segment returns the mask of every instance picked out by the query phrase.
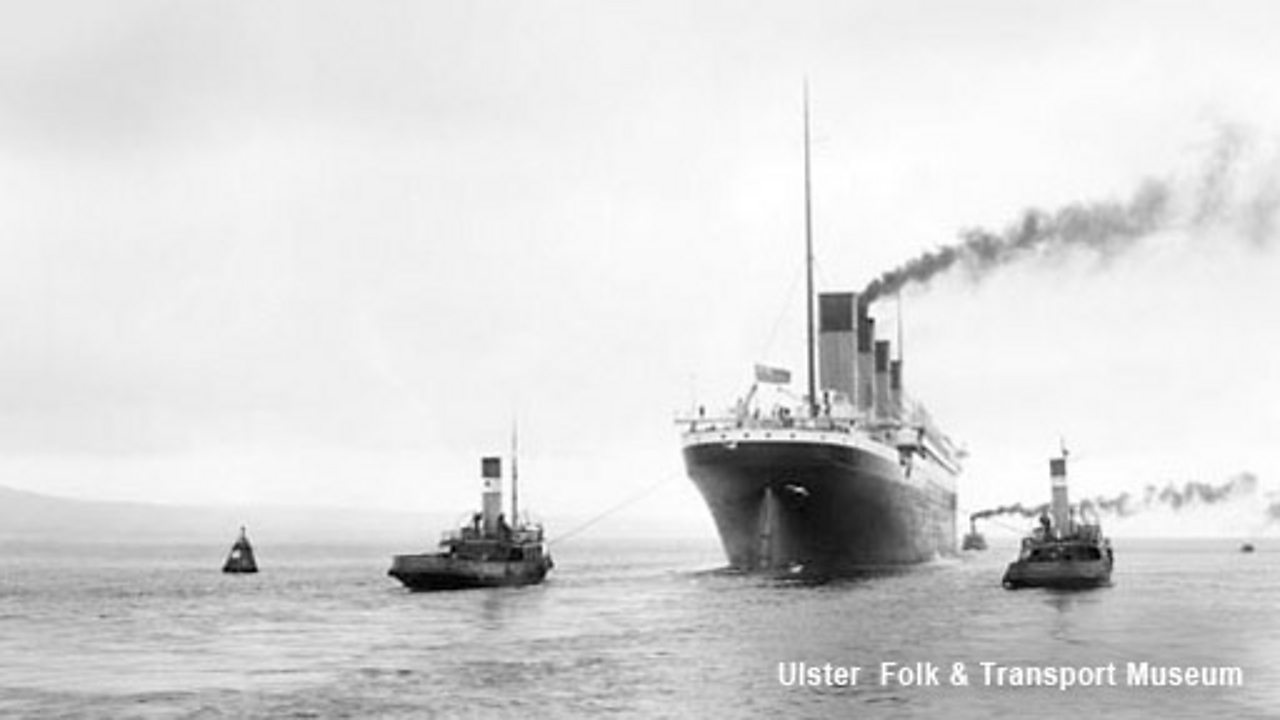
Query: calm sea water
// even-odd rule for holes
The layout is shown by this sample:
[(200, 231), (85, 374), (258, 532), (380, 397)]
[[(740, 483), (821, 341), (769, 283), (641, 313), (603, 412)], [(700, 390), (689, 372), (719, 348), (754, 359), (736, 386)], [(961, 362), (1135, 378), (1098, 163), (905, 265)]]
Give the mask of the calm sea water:
[[(1013, 546), (878, 577), (813, 586), (713, 572), (723, 563), (715, 540), (628, 542), (576, 538), (556, 550), (558, 566), (544, 586), (411, 595), (385, 575), (392, 547), (258, 547), (261, 574), (242, 578), (219, 573), (224, 547), (64, 547), (0, 544), (0, 717), (747, 717), (781, 715), (789, 717), (1278, 717), (1280, 708), (1280, 544), (1245, 555), (1227, 541), (1119, 541), (1114, 587), (1090, 592), (1003, 591), (998, 583)], [(987, 687), (979, 664), (1081, 667), (1117, 664), (1117, 687)], [(1145, 662), (1164, 667), (1240, 667), (1245, 681), (1238, 687), (1136, 687), (1126, 684), (1125, 663)], [(779, 664), (864, 666), (858, 685), (784, 685)], [(881, 686), (877, 672), (882, 661), (941, 665), (939, 687)], [(954, 662), (966, 664), (969, 686), (948, 684)]]

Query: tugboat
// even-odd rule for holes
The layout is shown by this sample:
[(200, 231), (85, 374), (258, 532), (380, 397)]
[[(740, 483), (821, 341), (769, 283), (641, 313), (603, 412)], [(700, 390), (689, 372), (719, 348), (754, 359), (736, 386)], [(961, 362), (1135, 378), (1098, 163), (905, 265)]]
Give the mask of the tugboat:
[(514, 452), (512, 462), (512, 517), (516, 519), (514, 526), (508, 524), (502, 512), (502, 484), (501, 459), (497, 457), (481, 458), (483, 480), (482, 511), (474, 514), (470, 522), (442, 536), (439, 552), (396, 555), (388, 573), (413, 591), (425, 591), (491, 587), (520, 586), (541, 583), (554, 564), (545, 544), (542, 525), (518, 521), (518, 484)]
[(966, 550), (983, 551), (987, 549), (987, 543), (984, 536), (976, 531), (976, 517), (970, 516), (970, 530), (964, 537), (962, 541), (962, 549)]
[(245, 574), (258, 572), (253, 549), (247, 538), (245, 528), (241, 525), (239, 537), (233, 545), (221, 571), (227, 573)]
[(1114, 561), (1110, 541), (1103, 537), (1100, 525), (1074, 522), (1068, 499), (1066, 471), (1067, 453), (1064, 447), (1061, 457), (1050, 459), (1052, 495), (1049, 514), (1041, 514), (1039, 528), (1023, 539), (1019, 558), (1008, 566), (1001, 583), (1008, 589), (1035, 587), (1066, 589), (1082, 589), (1109, 585)]

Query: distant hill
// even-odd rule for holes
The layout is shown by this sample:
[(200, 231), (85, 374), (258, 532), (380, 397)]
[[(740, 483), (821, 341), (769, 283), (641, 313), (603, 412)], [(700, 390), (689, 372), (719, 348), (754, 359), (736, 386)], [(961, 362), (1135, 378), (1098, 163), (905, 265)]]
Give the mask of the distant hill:
[(433, 545), (440, 531), (451, 526), (458, 519), (453, 515), (424, 515), (383, 511), (261, 506), (183, 506), (127, 502), (88, 501), (49, 496), (0, 486), (0, 540), (51, 540), (71, 542), (130, 542), (230, 543), (244, 524), (255, 541), (316, 543), (329, 542), (399, 543), (412, 549)]

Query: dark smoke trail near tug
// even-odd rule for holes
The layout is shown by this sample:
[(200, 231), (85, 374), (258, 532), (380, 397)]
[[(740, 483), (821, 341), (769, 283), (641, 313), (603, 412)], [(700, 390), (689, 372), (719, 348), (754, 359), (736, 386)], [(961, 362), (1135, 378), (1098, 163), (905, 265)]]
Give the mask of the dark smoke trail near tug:
[[(1179, 484), (1171, 482), (1162, 487), (1147, 484), (1141, 494), (1127, 492), (1111, 497), (1082, 498), (1077, 505), (1080, 512), (1091, 515), (1106, 514), (1122, 518), (1163, 507), (1177, 511), (1185, 507), (1211, 505), (1251, 495), (1255, 492), (1258, 484), (1257, 476), (1249, 472), (1240, 472), (1220, 484), (1190, 481)], [(1032, 506), (1016, 503), (976, 511), (970, 515), (971, 524), (978, 520), (1010, 515), (1025, 518), (1036, 518), (1051, 509), (1048, 503)]]
[(686, 418), (682, 441), (686, 470), (708, 504), (731, 568), (743, 571), (794, 571), (822, 575), (846, 574), (877, 567), (918, 563), (956, 550), (956, 478), (960, 471), (957, 451), (924, 410), (903, 392), (901, 355), (892, 360), (890, 341), (877, 340), (867, 298), (847, 291), (814, 296), (809, 189), (808, 109), (806, 97), (804, 152), (808, 389), (799, 406), (763, 407), (757, 393), (761, 384), (784, 384), (791, 378), (785, 370), (756, 366), (756, 385), (730, 412)]

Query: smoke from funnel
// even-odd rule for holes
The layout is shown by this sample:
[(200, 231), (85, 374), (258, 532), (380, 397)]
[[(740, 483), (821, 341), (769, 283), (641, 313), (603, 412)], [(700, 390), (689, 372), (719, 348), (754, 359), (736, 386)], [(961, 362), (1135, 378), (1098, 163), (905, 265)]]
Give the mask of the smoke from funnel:
[[(1118, 517), (1127, 517), (1140, 512), (1161, 507), (1168, 507), (1176, 511), (1195, 505), (1212, 505), (1255, 493), (1259, 481), (1252, 472), (1241, 472), (1219, 485), (1193, 481), (1181, 484), (1171, 483), (1161, 488), (1153, 485), (1146, 486), (1141, 497), (1126, 492), (1111, 498), (1100, 497), (1082, 500), (1078, 503), (1081, 513), (1106, 514)], [(969, 516), (973, 520), (1005, 515), (1017, 515), (1023, 517), (1035, 517), (1048, 511), (1048, 503), (1030, 508), (1019, 503), (978, 511)], [(1271, 520), (1280, 521), (1280, 500), (1270, 506), (1268, 513)]]
[(975, 520), (1006, 515), (1016, 515), (1027, 518), (1035, 517), (1048, 512), (1049, 504), (1045, 503), (1037, 506), (1025, 506), (1020, 503), (1005, 505), (972, 513), (970, 517), (971, 522)]
[(1145, 238), (1161, 231), (1182, 228), (1196, 230), (1233, 223), (1241, 235), (1261, 247), (1275, 234), (1277, 211), (1280, 207), (1280, 179), (1274, 163), (1262, 163), (1262, 174), (1245, 183), (1241, 181), (1246, 158), (1247, 137), (1238, 128), (1222, 128), (1195, 182), (1149, 179), (1142, 183), (1127, 202), (1103, 201), (1071, 204), (1055, 211), (1030, 209), (1001, 233), (980, 228), (961, 231), (959, 243), (929, 251), (881, 274), (867, 285), (860, 295), (867, 302), (895, 293), (909, 284), (925, 284), (938, 276), (964, 268), (975, 281), (1001, 267), (1030, 257), (1043, 257), (1079, 249), (1089, 249), (1106, 258), (1128, 251)]
[(1267, 497), (1272, 500), (1266, 511), (1266, 519), (1268, 523), (1273, 522), (1280, 522), (1280, 499), (1276, 499), (1280, 494), (1273, 492)]
[(1081, 510), (1109, 514), (1119, 517), (1126, 517), (1145, 510), (1161, 507), (1168, 507), (1176, 511), (1186, 506), (1211, 505), (1254, 493), (1258, 484), (1258, 479), (1252, 472), (1241, 472), (1219, 485), (1200, 482), (1187, 482), (1181, 485), (1171, 483), (1162, 488), (1152, 485), (1146, 486), (1140, 499), (1127, 492), (1112, 498), (1098, 498), (1082, 500), (1080, 504)]

